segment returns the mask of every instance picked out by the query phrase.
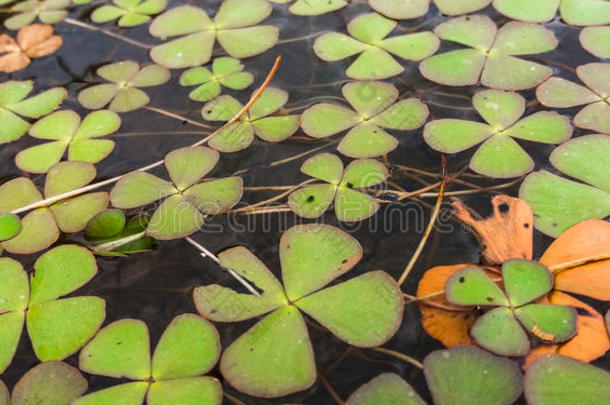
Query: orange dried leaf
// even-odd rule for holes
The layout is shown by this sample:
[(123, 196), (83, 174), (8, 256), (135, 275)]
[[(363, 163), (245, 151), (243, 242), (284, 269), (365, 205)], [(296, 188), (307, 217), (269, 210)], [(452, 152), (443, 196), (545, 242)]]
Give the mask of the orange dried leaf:
[(590, 362), (597, 359), (605, 354), (610, 348), (610, 341), (606, 327), (604, 317), (591, 307), (579, 300), (561, 292), (555, 290), (550, 297), (550, 303), (557, 305), (563, 305), (570, 306), (578, 310), (579, 314), (577, 318), (577, 333), (571, 340), (559, 345), (547, 346), (543, 345), (533, 349), (526, 359), (524, 369), (536, 358), (544, 354), (551, 352), (586, 362)]
[(476, 315), (471, 308), (466, 308), (453, 305), (445, 298), (444, 289), (446, 282), (453, 274), (459, 270), (472, 265), (468, 264), (458, 264), (460, 265), (434, 267), (426, 271), (419, 283), (416, 294), (418, 298), (431, 296), (419, 302), (419, 307), (422, 314), (422, 324), (425, 331), (432, 337), (440, 341), (447, 347), (458, 345), (468, 345), (473, 343), (468, 332), (476, 319)]
[(568, 292), (591, 297), (603, 301), (610, 301), (610, 260), (603, 260), (590, 263), (562, 271), (555, 275), (555, 289), (561, 291)]
[(37, 45), (51, 37), (53, 34), (53, 27), (49, 25), (39, 24), (31, 24), (20, 29), (17, 35), (17, 42), (22, 50), (26, 51), (33, 46)]
[(594, 219), (581, 222), (569, 228), (556, 239), (549, 247), (539, 261), (551, 270), (572, 267), (588, 262), (610, 258), (610, 222), (597, 219)]
[(55, 35), (48, 39), (38, 44), (27, 49), (26, 53), (29, 57), (33, 58), (37, 58), (45, 56), (51, 54), (55, 52), (62, 46), (63, 42), (62, 37)]
[(18, 45), (13, 38), (12, 38), (6, 34), (2, 34), (1, 36), (0, 34), (0, 53), (9, 53), (21, 51)]
[(0, 56), (0, 72), (11, 73), (22, 69), (29, 65), (30, 60), (24, 53), (20, 52), (16, 52), (14, 53), (10, 53)]
[(472, 217), (461, 201), (454, 202), (455, 216), (473, 228), (478, 234), (484, 247), (483, 256), (489, 264), (500, 264), (507, 260), (516, 258), (525, 259), (532, 259), (533, 225), (533, 214), (531, 209), (525, 201), (500, 194), (492, 199), (493, 215), (489, 218), (482, 220), (477, 220)]

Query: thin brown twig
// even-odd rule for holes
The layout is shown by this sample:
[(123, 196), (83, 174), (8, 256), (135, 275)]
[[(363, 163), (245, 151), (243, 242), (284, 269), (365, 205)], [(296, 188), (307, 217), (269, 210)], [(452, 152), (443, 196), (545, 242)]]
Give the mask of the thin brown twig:
[(332, 386), (321, 371), (320, 373), (319, 371), (318, 376), (320, 380), (334, 400), (338, 405), (344, 405), (345, 403), (341, 398), (336, 392)]
[(373, 347), (372, 350), (389, 355), (404, 361), (418, 368), (423, 370), (423, 364), (419, 361), (409, 356), (399, 352), (381, 347)]

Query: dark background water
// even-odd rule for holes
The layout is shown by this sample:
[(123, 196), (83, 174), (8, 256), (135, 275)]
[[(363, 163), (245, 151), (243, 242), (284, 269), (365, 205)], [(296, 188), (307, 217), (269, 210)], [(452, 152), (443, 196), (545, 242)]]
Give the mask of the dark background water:
[[(98, 258), (99, 275), (74, 295), (99, 295), (107, 301), (106, 324), (127, 317), (141, 319), (149, 326), (153, 348), (164, 329), (174, 316), (187, 312), (196, 312), (191, 297), (193, 287), (214, 283), (235, 286), (234, 281), (211, 260), (203, 258), (184, 240), (160, 243), (155, 251), (124, 258)], [(345, 78), (344, 71), (354, 59), (331, 63), (321, 62), (312, 52), (313, 39), (296, 40), (323, 31), (341, 31), (354, 16), (371, 10), (362, 2), (354, 2), (340, 11), (316, 17), (300, 17), (289, 14), (286, 5), (274, 5), (274, 13), (265, 23), (279, 26), (281, 43), (264, 54), (244, 61), (247, 70), (255, 75), (255, 86), (261, 83), (278, 53), (283, 55), (283, 61), (272, 84), (290, 92), (288, 107), (298, 112), (315, 102), (339, 100)], [(36, 79), (36, 91), (56, 86), (65, 86), (70, 94), (63, 106), (84, 115), (86, 111), (75, 101), (79, 90), (99, 80), (94, 71), (101, 65), (127, 59), (149, 64), (148, 51), (105, 35), (60, 22), (54, 28), (63, 37), (64, 45), (57, 53), (34, 62), (23, 71), (10, 75), (0, 74), (0, 81)], [(373, 218), (356, 225), (339, 224), (331, 211), (322, 218), (324, 222), (341, 227), (354, 235), (364, 247), (364, 259), (340, 281), (374, 269), (382, 269), (398, 279), (418, 244), (429, 217), (434, 198), (384, 206)], [(201, 128), (146, 110), (122, 114), (122, 127), (112, 138), (117, 143), (114, 153), (98, 165), (98, 180), (116, 176), (158, 160), (171, 150), (194, 143), (201, 137)], [(324, 374), (344, 400), (359, 386), (382, 372), (395, 372), (404, 377), (426, 400), (430, 399), (421, 371), (405, 363), (369, 350), (352, 348), (338, 365), (348, 346), (328, 333), (309, 328), (319, 371), (334, 369)], [(257, 255), (275, 274), (279, 275), (278, 244), (282, 232), (301, 220), (290, 213), (240, 217), (219, 216), (210, 220), (193, 238), (215, 253), (234, 245), (244, 245)], [(263, 167), (270, 163), (323, 145), (324, 141), (304, 141), (299, 131), (296, 138), (275, 145), (256, 140), (246, 151), (224, 155), (212, 175), (225, 176), (246, 168), (255, 168), (242, 175), (246, 187), (295, 185), (307, 178), (298, 171), (303, 158), (278, 167)], [(447, 202), (441, 214), (441, 223), (433, 233), (403, 289), (407, 294), (414, 294), (420, 277), (427, 268), (437, 265), (480, 262), (480, 247), (473, 235), (451, 219)], [(402, 61), (406, 72), (391, 80), (403, 94), (420, 97), (429, 107), (432, 117), (481, 120), (471, 108), (469, 99), (479, 88), (445, 88), (422, 78), (415, 63)], [(558, 20), (546, 25), (561, 39), (557, 50), (530, 59), (550, 63), (557, 75), (576, 81), (575, 73), (561, 66), (574, 67), (597, 60), (580, 48), (577, 31)], [(402, 325), (393, 339), (384, 346), (422, 360), (430, 352), (443, 346), (422, 331), (417, 304), (406, 305)], [(392, 131), (400, 141), (399, 147), (388, 156), (388, 162), (440, 173), (440, 156), (423, 142), (421, 131)], [(172, 81), (162, 86), (146, 89), (152, 100), (149, 104), (201, 122), (201, 104), (188, 99), (189, 88), (178, 86), (179, 71), (172, 71)], [(332, 399), (319, 380), (311, 389), (285, 398), (269, 400), (246, 397), (223, 382), (223, 389), (248, 404), (279, 404), (283, 403), (334, 404)], [(24, 332), (15, 359), (2, 378), (10, 389), (22, 374), (37, 363)], [(24, 136), (20, 141), (0, 146), (0, 182), (23, 174), (13, 164), (14, 154), (38, 141)], [(392, 36), (418, 26), (420, 31), (430, 29), (446, 19), (432, 6), (427, 16), (410, 22), (402, 22)], [(533, 156), (539, 169), (554, 171), (547, 161), (553, 147), (520, 141)], [(254, 324), (254, 320), (235, 324), (217, 324), (225, 347)], [(148, 24), (125, 31), (109, 23), (106, 28), (151, 45), (158, 42), (148, 34)], [(490, 192), (462, 197), (463, 201), (484, 216), (490, 214)], [(393, 169), (391, 180), (408, 190), (418, 189), (423, 185)], [(473, 150), (449, 157), (449, 170), (454, 172), (467, 165)], [(116, 384), (116, 379), (86, 375), (92, 391)], [(189, 2), (203, 8), (213, 15), (221, 1), (171, 1), (169, 7)], [(538, 258), (552, 240), (536, 232), (534, 256)], [(86, 22), (95, 5), (76, 7), (70, 17)], [(242, 201), (252, 203), (274, 196), (275, 192), (247, 192)], [(532, 91), (521, 92), (529, 102), (527, 114), (541, 109)], [(245, 102), (254, 87), (241, 92), (222, 90)], [(501, 184), (507, 181), (465, 178), (483, 186)], [(489, 8), (484, 11), (500, 25), (507, 20)], [(610, 356), (606, 356), (593, 364), (610, 369)], [(28, 270), (37, 256), (19, 258)], [(79, 235), (63, 236), (58, 243), (81, 240)], [(607, 303), (594, 303), (603, 314), (609, 307)], [(512, 196), (517, 196), (517, 185), (503, 191)], [(448, 191), (465, 189), (461, 185), (450, 184)], [(67, 363), (77, 366), (77, 355), (68, 358)], [(455, 47), (443, 42), (440, 52)], [(43, 185), (43, 176), (32, 176), (38, 184)], [(217, 46), (215, 56), (222, 56), (222, 49)], [(211, 374), (223, 380), (216, 368)], [(574, 137), (584, 133), (576, 128)], [(573, 116), (574, 110), (561, 110)], [(427, 178), (430, 183), (439, 179)]]

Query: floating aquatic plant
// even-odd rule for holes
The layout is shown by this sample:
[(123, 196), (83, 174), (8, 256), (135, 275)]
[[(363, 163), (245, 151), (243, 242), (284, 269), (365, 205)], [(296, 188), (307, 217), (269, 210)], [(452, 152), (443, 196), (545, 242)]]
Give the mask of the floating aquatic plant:
[(123, 211), (114, 209), (110, 209), (97, 213), (88, 223), (84, 231), (85, 237), (94, 244), (92, 248), (95, 254), (106, 256), (125, 256), (150, 250), (155, 247), (156, 243), (153, 238), (145, 235), (147, 226), (150, 221), (150, 217), (143, 215), (138, 215), (127, 220)]
[(559, 9), (562, 19), (568, 24), (580, 26), (595, 25), (602, 25), (610, 23), (610, 4), (605, 0), (539, 0), (533, 3), (522, 0), (494, 0), (493, 5), (496, 10), (510, 18), (518, 20), (533, 22), (547, 22), (553, 19)]
[(78, 350), (95, 334), (105, 317), (105, 301), (97, 297), (80, 297), (61, 298), (87, 283), (98, 272), (94, 256), (87, 249), (74, 245), (63, 245), (52, 249), (40, 256), (34, 265), (33, 277), (29, 279), (21, 264), (11, 258), (0, 258), (0, 276), (3, 281), (0, 287), (0, 371), (4, 371), (11, 361), (15, 353), (25, 321), (29, 337), (37, 357), (43, 361), (64, 359)]
[(53, 111), (62, 103), (68, 93), (63, 88), (57, 87), (50, 89), (28, 98), (26, 98), (33, 88), (35, 83), (31, 80), (26, 81), (6, 81), (0, 85), (0, 119), (3, 124), (0, 128), (0, 144), (10, 142), (18, 139), (26, 133), (30, 127), (30, 123), (21, 118), (22, 117), (37, 119)]
[[(413, 19), (421, 17), (428, 13), (431, 0), (369, 0), (368, 3), (374, 10), (390, 18), (399, 20), (406, 19)], [(443, 14), (452, 16), (471, 13), (482, 9), (491, 3), (491, 0), (434, 0), (434, 4)]]
[(216, 165), (220, 157), (217, 151), (205, 147), (188, 147), (175, 150), (165, 156), (165, 166), (172, 181), (167, 181), (145, 172), (139, 171), (132, 172), (122, 177), (112, 190), (110, 194), (112, 205), (117, 208), (128, 209), (143, 206), (159, 200), (164, 200), (151, 217), (146, 230), (148, 235), (158, 239), (176, 239), (190, 235), (202, 227), (206, 215), (218, 215), (230, 209), (240, 200), (242, 193), (242, 181), (240, 177), (230, 177), (200, 182)]
[(269, 17), (272, 11), (271, 5), (266, 0), (225, 0), (221, 5), (214, 19), (210, 18), (204, 10), (190, 5), (176, 7), (167, 11), (156, 18), (150, 26), (150, 34), (155, 37), (163, 39), (180, 36), (182, 37), (154, 47), (150, 53), (151, 58), (158, 64), (174, 69), (199, 66), (206, 63), (210, 60), (216, 39), (226, 52), (234, 58), (245, 58), (260, 54), (274, 46), (278, 39), (279, 29), (273, 25), (254, 26)]
[(610, 59), (610, 27), (606, 26), (600, 27), (588, 27), (582, 30), (579, 38), (581, 45), (586, 50), (595, 56), (601, 59)]
[(254, 79), (252, 74), (248, 72), (244, 72), (244, 65), (237, 59), (226, 57), (220, 57), (213, 60), (212, 71), (204, 67), (196, 67), (186, 70), (180, 77), (180, 86), (199, 86), (189, 93), (189, 98), (196, 101), (207, 101), (217, 97), (221, 94), (221, 86), (236, 90), (241, 90), (245, 89), (251, 85)]
[(473, 171), (490, 177), (503, 178), (517, 177), (530, 172), (534, 167), (534, 162), (530, 157), (513, 138), (542, 143), (558, 144), (570, 138), (572, 134), (572, 128), (567, 117), (562, 116), (555, 112), (538, 112), (520, 120), (525, 111), (525, 99), (517, 93), (492, 90), (477, 92), (472, 101), (474, 107), (488, 124), (454, 119), (440, 119), (428, 123), (424, 129), (424, 138), (430, 147), (444, 153), (457, 153), (468, 149), (482, 142), (470, 161), (470, 167)]
[(471, 329), (471, 334), (480, 346), (503, 356), (525, 356), (530, 350), (530, 342), (523, 328), (546, 342), (552, 343), (563, 342), (573, 337), (576, 331), (576, 310), (566, 306), (532, 303), (537, 299), (548, 293), (553, 285), (553, 277), (545, 267), (535, 262), (519, 259), (512, 259), (502, 264), (502, 278), (506, 294), (491, 279), (483, 270), (475, 267), (469, 267), (458, 271), (449, 278), (445, 287), (445, 293), (448, 300), (455, 305), (493, 307), (476, 321)]
[(396, 374), (392, 373), (384, 373), (374, 378), (353, 392), (347, 400), (345, 405), (370, 405), (385, 404), (408, 405), (426, 405), (425, 401), (414, 391), (412, 387)]
[(68, 14), (67, 8), (71, 5), (71, 0), (28, 0), (18, 2), (11, 8), (11, 12), (16, 13), (16, 15), (10, 17), (4, 21), (4, 26), (8, 29), (13, 30), (17, 30), (30, 24), (38, 18), (43, 24), (54, 24), (63, 20)]
[(220, 364), (221, 373), (235, 388), (251, 395), (266, 397), (277, 397), (308, 388), (316, 380), (316, 369), (312, 347), (301, 311), (306, 313), (342, 340), (357, 347), (369, 347), (381, 345), (393, 336), (401, 321), (403, 308), (402, 297), (393, 279), (381, 271), (370, 272), (333, 286), (326, 286), (334, 280), (351, 269), (362, 257), (362, 249), (358, 242), (345, 232), (331, 226), (312, 224), (293, 227), (283, 234), (279, 248), (283, 285), (256, 256), (242, 246), (230, 249), (219, 254), (220, 264), (252, 282), (263, 291), (260, 297), (250, 294), (243, 294), (219, 285), (211, 285), (194, 289), (194, 298), (198, 311), (209, 320), (220, 322), (235, 322), (269, 314), (236, 340), (224, 351)]
[(404, 71), (404, 67), (394, 59), (391, 54), (406, 60), (419, 61), (435, 53), (439, 46), (439, 39), (430, 32), (424, 32), (390, 37), (386, 38), (397, 26), (397, 22), (376, 13), (369, 13), (358, 16), (347, 25), (347, 30), (350, 36), (335, 32), (325, 34), (317, 38), (314, 44), (314, 51), (320, 59), (331, 62), (341, 60), (355, 55), (359, 55), (346, 71), (348, 77), (359, 80), (381, 80), (398, 75)]
[(122, 61), (99, 67), (96, 72), (99, 76), (112, 83), (95, 85), (82, 90), (78, 96), (79, 103), (84, 107), (90, 109), (99, 109), (108, 105), (109, 110), (119, 113), (124, 113), (138, 109), (148, 104), (150, 100), (147, 94), (139, 88), (156, 86), (166, 83), (170, 80), (171, 74), (166, 68), (155, 64), (145, 66), (141, 68), (139, 64), (133, 61)]
[(35, 123), (29, 130), (30, 137), (51, 141), (22, 150), (15, 156), (15, 163), (22, 170), (32, 173), (45, 173), (54, 165), (59, 162), (67, 152), (68, 160), (96, 163), (107, 157), (114, 148), (114, 141), (99, 138), (109, 135), (116, 131), (121, 125), (120, 117), (114, 111), (104, 110), (90, 112), (82, 121), (78, 114), (71, 110), (61, 110), (48, 115)]
[(92, 22), (103, 23), (118, 19), (117, 24), (121, 27), (131, 27), (143, 24), (149, 21), (153, 15), (161, 13), (165, 8), (167, 4), (167, 0), (113, 0), (114, 5), (104, 5), (96, 9), (91, 15)]
[(467, 49), (460, 49), (435, 55), (421, 62), (419, 69), (424, 77), (434, 82), (450, 86), (461, 86), (474, 85), (480, 82), (488, 87), (506, 90), (524, 90), (536, 86), (552, 75), (552, 69), (541, 64), (518, 58), (518, 56), (538, 54), (550, 51), (557, 47), (558, 42), (553, 32), (540, 25), (520, 22), (508, 22), (499, 29), (489, 17), (482, 15), (472, 15), (452, 19), (437, 26), (434, 31), (441, 39), (467, 46)]
[(358, 221), (368, 218), (378, 210), (379, 206), (376, 199), (358, 190), (376, 186), (387, 179), (388, 173), (384, 165), (375, 160), (367, 159), (356, 160), (350, 163), (345, 170), (342, 162), (335, 154), (323, 153), (309, 159), (300, 167), (303, 173), (325, 182), (325, 184), (309, 185), (290, 194), (288, 201), (290, 208), (297, 214), (306, 218), (318, 218), (327, 210), (334, 201), (336, 217), (341, 221)]
[[(48, 361), (37, 365), (24, 374), (13, 389), (11, 405), (33, 405), (39, 403), (58, 404), (68, 404), (86, 391), (88, 385), (86, 380), (77, 369), (63, 362), (53, 361)], [(0, 394), (0, 405), (9, 405), (2, 402), (2, 394)]]
[(174, 318), (162, 335), (151, 358), (148, 327), (143, 322), (135, 319), (125, 319), (114, 322), (103, 328), (82, 350), (79, 357), (79, 368), (87, 373), (117, 378), (126, 378), (134, 381), (113, 386), (87, 395), (73, 402), (74, 405), (100, 405), (120, 402), (126, 404), (143, 404), (145, 397), (148, 404), (197, 404), (216, 405), (222, 402), (222, 386), (216, 378), (203, 376), (217, 363), (221, 351), (219, 335), (214, 326), (199, 316), (192, 314), (183, 314)]
[(610, 397), (610, 373), (604, 370), (570, 358), (552, 354), (548, 354), (542, 357), (529, 367), (526, 373), (524, 381), (524, 388), (525, 396), (529, 404), (536, 405), (550, 405), (557, 404), (558, 400), (567, 405), (577, 405), (584, 401), (589, 404), (605, 403)]
[(418, 98), (403, 99), (397, 102), (399, 95), (398, 91), (392, 84), (381, 82), (352, 82), (343, 86), (342, 91), (343, 95), (352, 108), (328, 103), (317, 104), (304, 111), (301, 117), (301, 126), (306, 134), (318, 138), (328, 137), (349, 129), (349, 131), (339, 144), (337, 150), (348, 157), (359, 158), (380, 156), (394, 150), (399, 142), (381, 128), (400, 130), (413, 130), (423, 126), (429, 114), (428, 109)]
[(593, 134), (576, 138), (556, 148), (550, 158), (551, 164), (561, 172), (582, 182), (567, 179), (546, 171), (541, 171), (530, 174), (522, 183), (519, 194), (532, 208), (536, 216), (535, 225), (538, 230), (548, 235), (556, 237), (568, 228), (585, 219), (604, 218), (610, 215), (610, 169), (607, 163), (607, 157), (610, 152), (610, 139), (608, 135), (600, 134)]
[[(55, 203), (47, 207), (38, 208), (30, 212), (22, 219), (19, 233), (0, 245), (11, 253), (27, 254), (36, 252), (46, 248), (58, 239), (60, 230), (67, 233), (73, 233), (83, 230), (91, 218), (101, 211), (105, 209), (108, 203), (108, 192), (96, 192), (78, 196)], [(47, 175), (44, 191), (44, 198), (49, 198), (87, 185), (95, 178), (96, 172), (94, 166), (85, 162), (61, 162), (51, 167)], [(34, 184), (29, 178), (19, 177), (0, 185), (0, 213), (7, 213), (11, 211), (43, 200), (43, 196)]]
[(53, 35), (53, 27), (49, 25), (33, 24), (24, 27), (19, 30), (16, 41), (6, 34), (0, 35), (0, 72), (11, 73), (23, 69), (28, 66), (33, 58), (39, 58), (53, 53), (62, 46), (63, 41), (61, 37), (57, 35)]
[(547, 107), (560, 108), (566, 108), (586, 105), (574, 118), (574, 124), (578, 127), (602, 133), (610, 134), (610, 91), (610, 84), (608, 80), (610, 76), (610, 63), (591, 63), (577, 67), (576, 73), (585, 86), (580, 85), (559, 77), (552, 77), (537, 88), (536, 93), (538, 100)]
[(21, 224), (19, 217), (13, 214), (0, 214), (0, 242), (5, 241), (11, 239), (20, 233), (22, 229)]
[[(298, 115), (292, 114), (285, 115), (277, 112), (287, 103), (289, 95), (286, 91), (273, 87), (268, 87), (249, 109), (243, 117), (237, 122), (224, 128), (211, 138), (208, 145), (221, 152), (234, 152), (242, 150), (251, 145), (256, 136), (267, 142), (279, 142), (286, 139), (296, 132), (299, 128)], [(243, 108), (242, 104), (230, 95), (223, 95), (205, 104), (201, 111), (203, 118), (210, 121), (229, 121)]]
[[(289, 8), (289, 12), (295, 15), (306, 16), (315, 16), (335, 11), (344, 7), (349, 3), (345, 0), (296, 0)], [(293, 0), (268, 0), (274, 3), (281, 4), (289, 3)]]

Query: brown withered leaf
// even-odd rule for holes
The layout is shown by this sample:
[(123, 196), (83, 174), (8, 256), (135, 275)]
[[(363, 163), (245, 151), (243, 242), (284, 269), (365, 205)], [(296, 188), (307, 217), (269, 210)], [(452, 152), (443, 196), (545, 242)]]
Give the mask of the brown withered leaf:
[(32, 58), (39, 58), (53, 53), (61, 47), (63, 42), (62, 38), (58, 35), (53, 35), (53, 27), (49, 25), (39, 24), (31, 24), (20, 29), (17, 35), (17, 42), (7, 34), (0, 35), (0, 72), (11, 73), (23, 69), (28, 66)]
[(484, 247), (483, 255), (486, 263), (492, 265), (499, 265), (507, 260), (516, 258), (523, 259), (532, 259), (533, 223), (533, 212), (525, 201), (505, 195), (500, 195), (492, 198), (493, 214), (489, 219), (477, 220), (473, 218), (461, 201), (454, 202), (455, 211), (454, 215), (459, 219), (473, 228), (479, 236)]

